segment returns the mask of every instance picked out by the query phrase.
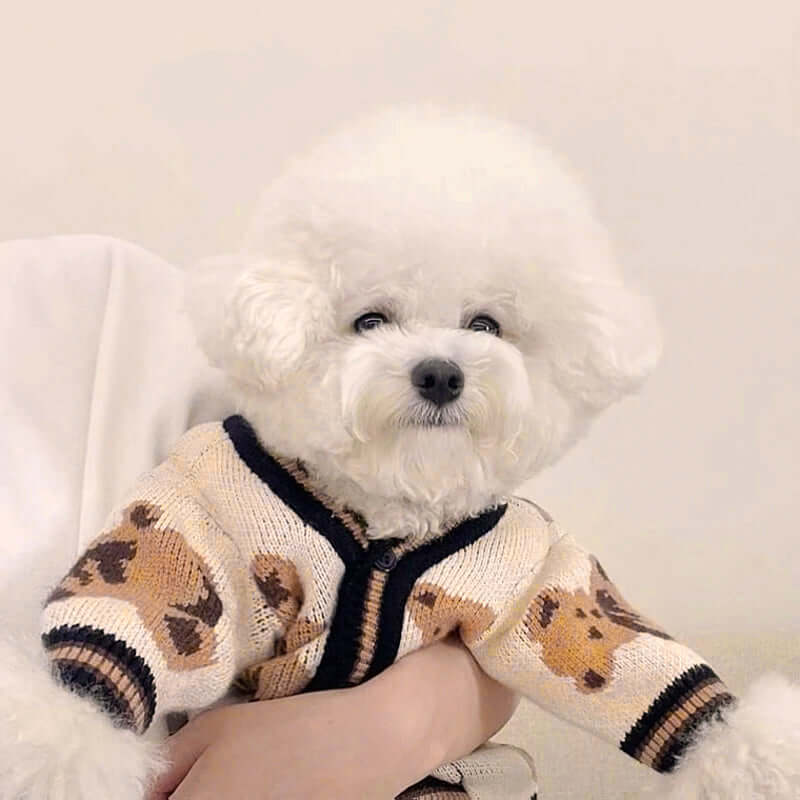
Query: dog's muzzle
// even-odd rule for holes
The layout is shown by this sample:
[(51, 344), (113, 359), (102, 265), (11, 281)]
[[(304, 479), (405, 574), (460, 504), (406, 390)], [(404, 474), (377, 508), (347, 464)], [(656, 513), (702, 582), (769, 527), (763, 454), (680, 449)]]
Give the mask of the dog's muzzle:
[(416, 388), (420, 396), (440, 407), (457, 399), (460, 395), (464, 386), (464, 374), (460, 367), (454, 362), (441, 359), (425, 359), (417, 364), (411, 371), (411, 382)]

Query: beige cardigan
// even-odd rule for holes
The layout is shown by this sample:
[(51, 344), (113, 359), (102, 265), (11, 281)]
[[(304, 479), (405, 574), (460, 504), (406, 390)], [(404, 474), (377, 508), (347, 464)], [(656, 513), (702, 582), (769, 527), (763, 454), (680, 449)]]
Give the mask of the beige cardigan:
[[(671, 771), (698, 724), (716, 714), (733, 699), (707, 663), (628, 607), (597, 561), (560, 530), (547, 513), (518, 497), (458, 524), (444, 536), (422, 541), (370, 538), (367, 522), (357, 513), (313, 492), (301, 463), (269, 455), (243, 417), (230, 417), (223, 423), (200, 425), (183, 436), (166, 462), (143, 476), (123, 507), (46, 600), (43, 641), (63, 681), (98, 698), (121, 722), (142, 733), (157, 715), (209, 706), (235, 684), (259, 699), (356, 684), (377, 674), (402, 656), (456, 630), (486, 672), (553, 713), (591, 731), (657, 771)], [(443, 768), (436, 775), (469, 791), (469, 775), (462, 769)], [(532, 777), (522, 792), (536, 792)], [(498, 755), (495, 747), (476, 756)]]

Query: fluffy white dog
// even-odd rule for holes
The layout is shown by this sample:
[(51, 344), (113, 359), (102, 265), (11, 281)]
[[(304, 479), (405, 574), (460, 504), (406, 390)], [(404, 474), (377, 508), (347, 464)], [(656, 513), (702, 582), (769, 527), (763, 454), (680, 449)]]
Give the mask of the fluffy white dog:
[[(241, 489), (263, 516), (297, 514), (305, 525), (280, 534), (311, 554), (305, 573), (272, 540), (270, 522), (245, 562), (277, 620), (269, 641), (250, 637), (233, 656), (224, 635), (233, 622), (252, 619), (254, 600), (238, 600), (217, 575), (238, 570), (194, 534), (188, 511), (174, 511), (157, 474), (50, 596), (45, 641), (64, 681), (75, 676), (74, 655), (52, 655), (80, 625), (111, 631), (105, 597), (146, 617), (138, 588), (121, 589), (147, 537), (183, 535), (199, 575), (213, 575), (189, 599), (169, 603), (197, 639), (191, 667), (214, 691), (186, 690), (188, 668), (174, 653), (176, 617), (164, 628), (115, 635), (115, 668), (125, 671), (123, 649), (146, 663), (163, 711), (213, 702), (245, 668), (259, 697), (353, 683), (456, 626), (485, 670), (544, 705), (605, 737), (659, 771), (675, 771), (664, 790), (677, 799), (785, 800), (800, 797), (800, 692), (774, 677), (735, 703), (706, 664), (626, 606), (599, 565), (556, 529), (547, 515), (512, 499), (512, 491), (576, 442), (599, 411), (639, 386), (658, 360), (659, 340), (650, 305), (621, 281), (606, 237), (581, 189), (554, 157), (517, 127), (474, 115), (422, 108), (382, 112), (344, 129), (295, 163), (269, 188), (241, 254), (207, 263), (192, 282), (188, 306), (209, 357), (235, 381), (245, 419), (196, 436), (170, 463), (188, 481), (202, 482), (204, 499), (257, 476), (269, 485), (269, 504), (262, 484)], [(113, 727), (86, 700), (65, 694), (44, 676), (30, 671), (32, 704), (12, 689), (11, 651), (0, 652), (0, 799), (138, 797), (153, 755), (128, 731)], [(426, 561), (410, 579), (396, 620), (391, 611), (404, 564), (462, 535), (464, 547)], [(345, 565), (334, 580), (319, 576), (323, 550), (304, 532), (311, 526), (330, 539)], [(234, 537), (238, 522), (222, 523), (229, 499), (209, 500), (202, 517), (205, 534), (217, 523)], [(359, 641), (336, 640), (343, 605), (361, 622)], [(299, 655), (277, 678), (269, 666), (278, 639)], [(371, 643), (362, 601), (368, 594), (383, 610)], [(112, 710), (140, 732), (147, 714), (111, 701)], [(304, 584), (290, 622), (285, 606), (297, 574)], [(322, 529), (345, 522), (362, 549)], [(373, 572), (359, 573), (362, 555), (375, 559)], [(170, 677), (180, 673), (184, 696), (171, 691)], [(394, 646), (379, 631), (396, 626)], [(336, 665), (349, 653), (348, 670), (338, 675)], [(221, 454), (210, 468), (203, 461), (212, 450)], [(463, 796), (479, 796), (464, 777)], [(513, 796), (484, 788), (481, 797)], [(70, 613), (82, 591), (92, 596)], [(239, 459), (251, 469), (236, 479)], [(207, 645), (215, 656), (200, 660)]]
[[(409, 531), (440, 530), (445, 523), (484, 509), (560, 456), (599, 411), (638, 386), (657, 362), (661, 343), (649, 304), (622, 284), (604, 231), (594, 219), (582, 189), (556, 160), (519, 128), (486, 118), (426, 111), (387, 111), (340, 132), (293, 166), (268, 189), (241, 258), (230, 265), (210, 264), (206, 281), (197, 284), (189, 307), (211, 360), (237, 380), (245, 412), (265, 441), (312, 464), (329, 491), (364, 512), (381, 536), (406, 535)], [(452, 364), (458, 389), (441, 404), (421, 394), (412, 370), (426, 359)]]

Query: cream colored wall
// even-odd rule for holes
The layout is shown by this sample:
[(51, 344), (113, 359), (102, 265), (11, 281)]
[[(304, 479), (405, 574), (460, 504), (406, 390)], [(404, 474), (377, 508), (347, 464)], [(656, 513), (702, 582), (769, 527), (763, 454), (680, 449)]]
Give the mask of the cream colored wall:
[(467, 103), (525, 122), (571, 159), (586, 177), (630, 274), (654, 294), (665, 327), (666, 351), (662, 367), (641, 396), (612, 410), (570, 456), (527, 488), (594, 549), (630, 599), (673, 631), (696, 643), (724, 641), (746, 662), (777, 666), (783, 657), (758, 642), (800, 633), (798, 605), (800, 346), (797, 309), (800, 284), (799, 7), (795, 0), (640, 2), (424, 2), (250, 3), (205, 4), (144, 0), (134, 4), (78, 3), (16, 4), (4, 13), (0, 52), (0, 237), (94, 231), (129, 238), (179, 263), (234, 246), (261, 185), (276, 172), (282, 159), (334, 124), (379, 103), (414, 100)]

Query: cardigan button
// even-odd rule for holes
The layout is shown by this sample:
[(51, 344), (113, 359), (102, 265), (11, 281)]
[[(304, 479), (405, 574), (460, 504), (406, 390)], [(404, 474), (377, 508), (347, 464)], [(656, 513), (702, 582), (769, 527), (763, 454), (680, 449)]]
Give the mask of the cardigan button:
[(398, 558), (396, 554), (393, 550), (389, 549), (379, 555), (374, 562), (375, 567), (384, 572), (388, 572), (394, 569), (398, 562)]

